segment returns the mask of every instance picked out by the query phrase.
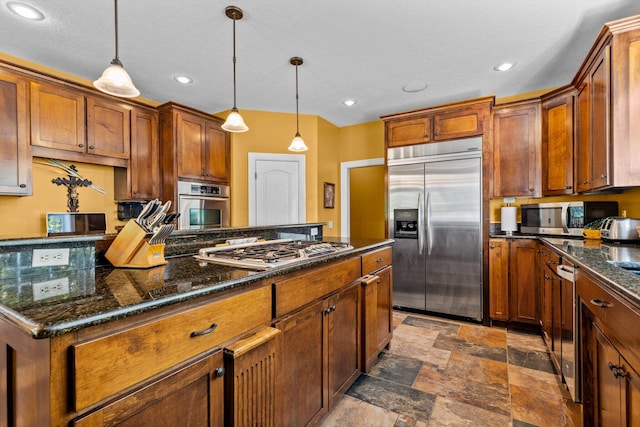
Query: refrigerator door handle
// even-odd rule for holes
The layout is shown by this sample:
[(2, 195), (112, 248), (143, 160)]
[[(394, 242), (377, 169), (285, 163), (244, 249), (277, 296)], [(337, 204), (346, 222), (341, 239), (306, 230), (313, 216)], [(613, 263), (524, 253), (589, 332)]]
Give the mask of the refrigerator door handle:
[(426, 215), (427, 245), (427, 255), (431, 255), (432, 248), (433, 244), (432, 239), (432, 234), (430, 216), (431, 218), (431, 196), (429, 191), (426, 198)]
[(421, 256), (424, 250), (424, 205), (422, 201), (422, 193), (418, 193), (418, 231), (417, 235), (418, 239), (417, 238), (418, 251)]

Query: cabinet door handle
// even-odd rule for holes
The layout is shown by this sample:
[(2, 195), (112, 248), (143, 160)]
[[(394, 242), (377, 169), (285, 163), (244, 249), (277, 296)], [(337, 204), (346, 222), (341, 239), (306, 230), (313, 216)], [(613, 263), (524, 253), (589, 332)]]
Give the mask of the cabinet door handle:
[(599, 177), (602, 179), (604, 179), (608, 176), (603, 174)]
[(84, 146), (84, 144), (78, 144), (78, 147), (83, 148)]
[(628, 375), (620, 365), (615, 365), (611, 362), (608, 362), (608, 367), (613, 373), (615, 378), (618, 378), (625, 377)]
[(491, 249), (495, 249), (496, 247), (496, 246), (492, 244), (488, 247)]
[(596, 306), (603, 308), (607, 308), (612, 306), (613, 304), (610, 303), (610, 302), (595, 298), (590, 300), (590, 303)]
[(91, 145), (90, 147), (89, 145), (89, 149), (93, 150), (94, 148), (95, 150), (95, 146)]
[(196, 337), (206, 335), (214, 331), (217, 327), (218, 326), (217, 323), (213, 323), (210, 327), (202, 331), (195, 331), (191, 332), (190, 336), (192, 337)]
[(567, 188), (568, 190), (573, 188), (572, 187), (571, 185), (568, 186), (566, 186), (566, 190)]
[(584, 185), (586, 185), (590, 183), (588, 181), (584, 181), (583, 184)]
[(26, 188), (26, 184), (22, 183), (24, 184), (19, 184), (19, 187), (22, 188)]
[(224, 376), (225, 372), (225, 368), (223, 367), (218, 367), (220, 368), (216, 368), (214, 372), (215, 377), (219, 378)]

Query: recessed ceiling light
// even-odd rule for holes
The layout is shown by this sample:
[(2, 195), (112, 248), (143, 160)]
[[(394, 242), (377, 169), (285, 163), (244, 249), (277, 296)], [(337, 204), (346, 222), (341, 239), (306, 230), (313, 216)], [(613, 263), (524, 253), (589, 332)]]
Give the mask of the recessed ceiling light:
[(342, 103), (346, 106), (350, 107), (355, 105), (356, 103), (357, 105), (357, 100), (355, 99), (345, 99)]
[(191, 77), (184, 75), (175, 75), (174, 77), (173, 75), (173, 79), (182, 84), (188, 84), (193, 82), (193, 80)]
[(409, 93), (419, 92), (424, 90), (427, 88), (427, 84), (421, 81), (415, 81), (407, 84), (402, 87), (402, 91)]
[(24, 3), (12, 2), (8, 2), (6, 5), (13, 13), (21, 17), (31, 20), (44, 20), (45, 16), (42, 12), (34, 7)]
[(516, 62), (505, 62), (495, 66), (494, 69), (496, 71), (506, 71), (511, 69), (512, 68), (516, 65)]

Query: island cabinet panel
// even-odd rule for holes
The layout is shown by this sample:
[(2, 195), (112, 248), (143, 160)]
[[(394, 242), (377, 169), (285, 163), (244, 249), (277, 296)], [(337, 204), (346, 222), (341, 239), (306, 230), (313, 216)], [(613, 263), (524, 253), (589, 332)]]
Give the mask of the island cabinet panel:
[(183, 425), (187, 426), (218, 427), (224, 426), (224, 373), (222, 351), (218, 350), (216, 352), (184, 367), (126, 396), (74, 421), (73, 425), (77, 427), (100, 427), (115, 426), (122, 427), (147, 426), (170, 427)]
[[(16, 329), (4, 318), (0, 317), (0, 345), (2, 349), (0, 353), (0, 404), (0, 425), (14, 426), (19, 427), (44, 426), (49, 425), (49, 384), (47, 380), (50, 366), (49, 357), (50, 343), (46, 340), (35, 340), (30, 336)], [(39, 402), (35, 406), (34, 402)]]
[(225, 425), (231, 427), (253, 426), (270, 427), (276, 427), (280, 425), (278, 418), (281, 412), (279, 407), (282, 391), (282, 377), (283, 373), (282, 356), (282, 334), (280, 330), (266, 326), (228, 346), (224, 348), (225, 360), (225, 391), (226, 399)]
[(95, 339), (73, 345), (72, 349), (74, 394), (74, 409), (79, 411), (103, 400), (110, 396), (175, 366), (183, 361), (206, 351), (250, 329), (271, 322), (271, 290), (267, 286), (230, 297), (159, 320)]
[(282, 410), (279, 426), (292, 427), (317, 425), (337, 400), (359, 376), (359, 366), (360, 346), (359, 335), (360, 315), (359, 300), (360, 282), (354, 282), (336, 293), (276, 322), (275, 327), (283, 331), (283, 392), (280, 400)]
[(354, 258), (339, 262), (323, 267), (305, 270), (300, 274), (293, 274), (291, 278), (287, 278), (274, 284), (274, 317), (278, 318), (300, 308), (325, 296), (356, 280), (360, 277), (360, 258)]
[(32, 195), (32, 171), (31, 148), (29, 142), (28, 99), (28, 82), (26, 78), (0, 69), (0, 168), (2, 172), (0, 176), (0, 194), (7, 195)]

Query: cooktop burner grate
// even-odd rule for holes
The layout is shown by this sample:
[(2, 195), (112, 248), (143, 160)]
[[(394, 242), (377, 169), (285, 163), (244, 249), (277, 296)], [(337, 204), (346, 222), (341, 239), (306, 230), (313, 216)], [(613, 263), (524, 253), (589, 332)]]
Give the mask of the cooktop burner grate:
[(196, 258), (202, 261), (249, 268), (266, 269), (275, 267), (306, 259), (334, 253), (354, 248), (348, 244), (343, 242), (292, 241), (288, 239), (261, 242), (227, 246), (223, 246), (201, 249)]

